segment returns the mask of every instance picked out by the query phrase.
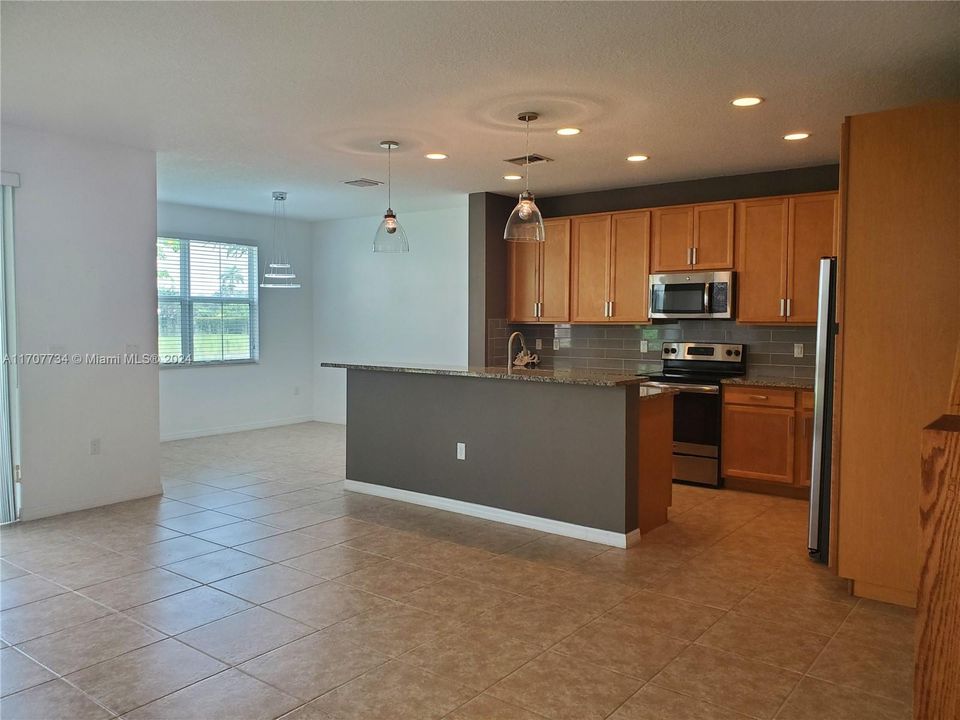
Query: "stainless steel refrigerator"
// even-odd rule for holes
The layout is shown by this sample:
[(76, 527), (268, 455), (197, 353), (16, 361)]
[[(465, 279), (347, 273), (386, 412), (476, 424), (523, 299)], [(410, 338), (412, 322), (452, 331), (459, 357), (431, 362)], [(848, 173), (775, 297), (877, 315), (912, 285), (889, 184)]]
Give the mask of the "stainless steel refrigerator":
[(832, 435), (835, 345), (838, 328), (836, 321), (836, 257), (825, 257), (820, 260), (816, 347), (816, 364), (814, 388), (814, 408), (808, 538), (809, 557), (818, 562), (827, 563), (829, 554)]

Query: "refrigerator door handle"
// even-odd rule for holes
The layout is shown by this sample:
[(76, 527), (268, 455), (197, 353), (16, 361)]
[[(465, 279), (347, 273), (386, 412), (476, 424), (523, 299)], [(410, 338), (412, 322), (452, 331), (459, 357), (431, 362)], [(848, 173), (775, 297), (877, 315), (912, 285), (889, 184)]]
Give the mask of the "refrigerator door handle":
[(808, 535), (808, 548), (812, 551), (819, 551), (822, 545), (820, 534), (820, 519), (823, 488), (824, 452), (825, 401), (830, 370), (827, 366), (828, 362), (828, 344), (830, 340), (829, 334), (835, 324), (830, 316), (833, 258), (822, 258), (820, 262), (816, 346), (816, 366), (814, 384), (814, 412)]

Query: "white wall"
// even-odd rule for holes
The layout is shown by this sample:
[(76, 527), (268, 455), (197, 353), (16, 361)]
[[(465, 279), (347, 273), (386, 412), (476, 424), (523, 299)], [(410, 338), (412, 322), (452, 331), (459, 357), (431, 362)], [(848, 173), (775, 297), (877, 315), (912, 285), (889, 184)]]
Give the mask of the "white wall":
[[(21, 174), (21, 187), (15, 191), (14, 218), (18, 350), (22, 353), (122, 353), (135, 344), (141, 352), (156, 353), (157, 342), (155, 293), (156, 161), (155, 153), (4, 125), (0, 131), (3, 170)], [(21, 365), (20, 378), (23, 519), (28, 519), (160, 493), (157, 365), (70, 365)], [(90, 455), (91, 439), (101, 440), (101, 455)]]
[[(302, 289), (260, 289), (260, 361), (256, 364), (186, 368), (164, 368), (160, 370), (160, 432), (163, 440), (206, 435), (305, 421), (313, 419), (313, 401), (312, 232), (312, 224), (294, 220), (287, 220), (288, 252), (302, 285)], [(158, 203), (158, 231), (163, 234), (224, 238), (252, 242), (258, 246), (260, 263), (268, 262), (272, 239), (272, 215), (243, 213), (167, 203)], [(272, 212), (272, 201), (267, 191), (264, 195), (264, 207)]]
[(381, 217), (316, 222), (314, 254), (314, 298), (316, 419), (329, 422), (345, 423), (345, 370), (319, 368), (320, 363), (330, 361), (422, 365), (467, 366), (468, 252), (468, 218), (466, 196), (461, 206), (450, 209), (399, 214), (412, 248), (408, 254), (374, 254), (371, 243)]

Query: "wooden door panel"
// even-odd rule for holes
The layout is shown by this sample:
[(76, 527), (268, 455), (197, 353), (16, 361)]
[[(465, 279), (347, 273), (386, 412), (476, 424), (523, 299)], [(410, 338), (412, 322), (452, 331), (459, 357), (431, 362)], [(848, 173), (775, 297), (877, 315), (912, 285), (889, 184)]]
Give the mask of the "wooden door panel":
[(751, 323), (779, 323), (784, 321), (781, 311), (781, 299), (786, 298), (786, 272), (789, 204), (786, 198), (764, 200), (742, 201), (737, 203), (738, 251), (736, 290), (738, 299), (736, 315), (738, 322)]
[(611, 227), (611, 215), (602, 215), (571, 219), (571, 321), (576, 322), (608, 322), (605, 312), (607, 300), (609, 296), (609, 258)]
[(722, 472), (724, 476), (767, 481), (785, 484), (794, 484), (795, 428), (796, 417), (794, 408), (757, 407), (744, 405), (723, 405), (722, 445)]
[(790, 313), (786, 320), (790, 323), (815, 323), (817, 318), (819, 263), (820, 258), (834, 254), (837, 213), (837, 193), (790, 198), (790, 210), (787, 287), (786, 296), (791, 300)]
[(507, 315), (510, 322), (535, 322), (537, 318), (535, 306), (539, 299), (539, 242), (510, 242), (507, 249), (508, 257), (508, 300)]
[(734, 202), (721, 204), (698, 206), (694, 208), (694, 226), (693, 245), (696, 250), (693, 267), (697, 270), (728, 270), (734, 268)]
[(693, 245), (694, 229), (694, 215), (692, 205), (682, 207), (669, 207), (652, 210), (652, 228), (651, 273), (656, 273), (690, 269), (690, 249)]
[(540, 302), (542, 303), (540, 321), (545, 322), (568, 322), (570, 318), (570, 220), (565, 218), (544, 221), (546, 236), (541, 248), (540, 269)]
[(813, 432), (813, 410), (800, 410), (797, 415), (796, 484), (801, 487), (809, 487), (811, 483)]
[(649, 285), (648, 281), (650, 246), (649, 242), (650, 228), (650, 212), (613, 214), (612, 218), (610, 299), (612, 303), (612, 322), (643, 323), (649, 322), (648, 310)]

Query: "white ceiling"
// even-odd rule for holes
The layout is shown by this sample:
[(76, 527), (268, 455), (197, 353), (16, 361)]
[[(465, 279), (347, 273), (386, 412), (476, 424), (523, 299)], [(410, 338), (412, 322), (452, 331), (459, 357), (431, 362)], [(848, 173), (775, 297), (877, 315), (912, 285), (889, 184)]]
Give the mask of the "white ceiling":
[[(2, 2), (2, 119), (157, 150), (160, 200), (269, 213), (271, 190), (289, 190), (288, 213), (311, 220), (383, 212), (385, 189), (355, 189), (340, 183), (360, 176), (385, 179), (385, 153), (376, 144), (387, 137), (402, 142), (394, 157), (394, 207), (399, 212), (452, 205), (471, 191), (515, 192), (517, 186), (500, 178), (513, 167), (501, 161), (524, 152), (517, 111), (538, 110), (543, 118), (533, 126), (531, 150), (555, 158), (556, 163), (533, 168), (533, 189), (543, 195), (836, 162), (842, 116), (959, 94), (960, 72), (960, 3), (527, 2), (302, 2)], [(728, 100), (747, 93), (765, 96), (768, 102), (754, 109), (734, 109)], [(813, 133), (808, 141), (787, 144), (780, 136), (796, 129)], [(563, 139), (552, 132), (565, 124), (583, 128), (582, 135)], [(433, 163), (422, 158), (426, 151), (448, 152), (449, 160)], [(623, 157), (636, 151), (651, 155), (647, 163), (626, 163)]]

